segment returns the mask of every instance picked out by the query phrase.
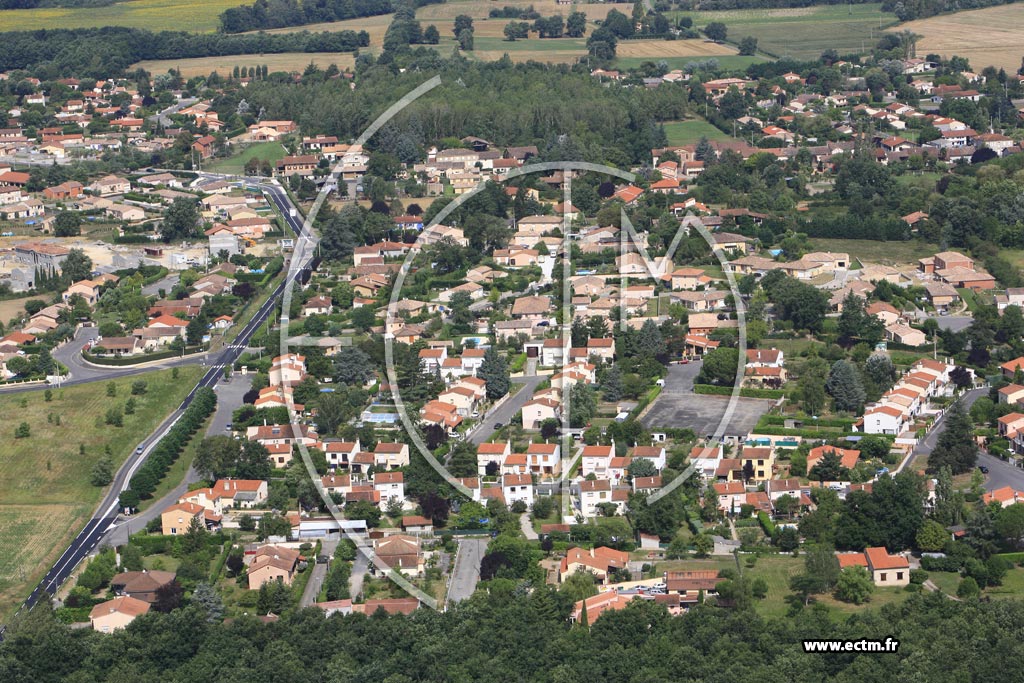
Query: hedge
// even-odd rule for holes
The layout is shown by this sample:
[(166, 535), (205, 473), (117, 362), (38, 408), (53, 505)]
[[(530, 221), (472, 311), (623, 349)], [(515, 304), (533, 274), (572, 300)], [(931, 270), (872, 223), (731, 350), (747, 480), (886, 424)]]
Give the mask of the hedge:
[(925, 556), (921, 558), (921, 568), (927, 571), (959, 572), (962, 566), (962, 562), (959, 559), (951, 557), (933, 557)]
[[(740, 389), (740, 396), (750, 398), (776, 399), (785, 396), (784, 390), (749, 388), (744, 387)], [(702, 384), (694, 384), (694, 394), (718, 395), (723, 396), (731, 396), (733, 391), (733, 387)]]
[(174, 425), (157, 444), (136, 473), (131, 479), (127, 490), (137, 494), (140, 499), (150, 498), (169, 469), (189, 442), (194, 434), (215, 410), (217, 401), (216, 393), (207, 386), (198, 390), (191, 402)]
[[(82, 353), (83, 358), (88, 361), (99, 365), (118, 366), (129, 366), (152, 361), (167, 359), (204, 352), (206, 348), (202, 346), (186, 347), (183, 354), (179, 351), (165, 351), (153, 353), (147, 353), (129, 356), (117, 356), (113, 357), (97, 356), (84, 351)], [(102, 349), (102, 342), (96, 346)]]
[(996, 556), (1004, 559), (1015, 564), (1020, 564), (1024, 563), (1024, 552), (1012, 552), (1010, 553), (1000, 553), (996, 555)]
[(757, 518), (766, 535), (770, 538), (774, 537), (776, 529), (776, 525), (771, 520), (768, 514), (763, 510), (758, 512)]
[(783, 426), (787, 420), (797, 420), (805, 423), (813, 423), (823, 427), (833, 427), (846, 428), (852, 426), (856, 420), (850, 418), (825, 418), (814, 420), (809, 417), (788, 417), (780, 415), (769, 415), (767, 414), (762, 416), (757, 425), (758, 429), (762, 427), (770, 425)]

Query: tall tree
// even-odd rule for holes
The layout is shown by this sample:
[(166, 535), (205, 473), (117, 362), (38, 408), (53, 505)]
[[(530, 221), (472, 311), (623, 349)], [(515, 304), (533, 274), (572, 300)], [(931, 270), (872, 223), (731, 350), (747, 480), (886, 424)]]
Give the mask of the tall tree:
[(486, 395), (489, 400), (496, 400), (506, 395), (510, 388), (510, 375), (507, 361), (493, 345), (485, 351), (484, 358), (478, 371), (478, 377), (486, 381)]
[(841, 359), (832, 366), (826, 385), (828, 392), (833, 398), (836, 410), (858, 413), (863, 407), (866, 395), (859, 373), (855, 365), (848, 361)]
[(928, 472), (937, 472), (944, 467), (948, 467), (953, 475), (971, 471), (976, 465), (979, 448), (974, 436), (974, 427), (969, 415), (959, 400), (948, 409), (943, 419), (944, 427), (933, 450), (928, 456)]

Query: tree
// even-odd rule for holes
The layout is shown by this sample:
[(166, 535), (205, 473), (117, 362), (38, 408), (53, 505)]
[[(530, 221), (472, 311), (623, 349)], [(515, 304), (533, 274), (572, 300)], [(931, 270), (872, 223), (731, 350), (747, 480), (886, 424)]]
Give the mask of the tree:
[(601, 385), (602, 396), (605, 401), (614, 403), (621, 399), (623, 392), (622, 374), (618, 364), (613, 363), (611, 367), (605, 372)]
[(224, 613), (224, 607), (222, 599), (213, 587), (204, 582), (200, 582), (196, 586), (191, 598), (191, 603), (200, 608), (201, 612), (205, 614), (205, 619), (207, 623), (218, 623), (223, 619)]
[(464, 51), (472, 51), (474, 48), (474, 33), (472, 29), (464, 29), (458, 33), (457, 40), (460, 49)]
[(836, 410), (858, 413), (864, 405), (866, 394), (857, 369), (851, 362), (840, 359), (832, 366), (826, 385), (827, 392), (833, 397)]
[(440, 39), (440, 35), (436, 25), (430, 24), (423, 30), (423, 43), (430, 45), (437, 45)]
[(376, 323), (376, 314), (371, 306), (361, 306), (352, 310), (351, 318), (352, 324), (359, 330), (365, 332)]
[(211, 437), (204, 438), (197, 447), (193, 466), (204, 479), (216, 480), (225, 475), (233, 466), (238, 457), (240, 450), (238, 442), (229, 436), (223, 435), (216, 435)]
[(478, 372), (478, 377), (486, 382), (486, 395), (489, 400), (496, 400), (506, 395), (510, 388), (510, 375), (507, 361), (493, 345), (486, 350)]
[(754, 56), (757, 53), (758, 39), (748, 35), (741, 40), (738, 46), (740, 55)]
[(347, 386), (361, 386), (374, 376), (374, 372), (372, 359), (360, 348), (353, 346), (341, 348), (334, 358), (334, 381)]
[(81, 219), (78, 213), (66, 211), (62, 211), (56, 218), (54, 222), (54, 235), (58, 237), (66, 237), (77, 236), (81, 234)]
[(653, 477), (659, 473), (653, 462), (646, 458), (640, 457), (632, 459), (627, 467), (627, 473), (630, 479), (634, 479), (638, 477)]
[(943, 419), (944, 428), (938, 439), (935, 447), (928, 457), (928, 472), (937, 472), (940, 468), (948, 466), (953, 474), (962, 474), (975, 468), (979, 448), (974, 437), (974, 428), (969, 416), (959, 400), (948, 409)]
[(864, 371), (866, 376), (874, 383), (877, 388), (885, 390), (891, 386), (897, 375), (897, 371), (893, 362), (889, 356), (881, 353), (871, 355), (865, 362)]
[(586, 29), (586, 16), (583, 12), (577, 11), (572, 11), (568, 16), (566, 20), (566, 32), (569, 37), (576, 38), (582, 37), (585, 33)]
[(704, 32), (709, 39), (716, 42), (721, 42), (726, 40), (727, 34), (727, 28), (725, 24), (721, 22), (711, 22), (705, 27)]
[(698, 558), (701, 558), (709, 556), (714, 547), (714, 541), (708, 534), (699, 534), (694, 539), (694, 545), (695, 553)]
[(842, 569), (837, 580), (835, 594), (837, 599), (858, 605), (868, 601), (874, 588), (873, 581), (866, 567), (858, 565), (852, 565)]
[(728, 386), (732, 386), (735, 382), (737, 367), (739, 360), (739, 352), (737, 348), (727, 347), (719, 347), (706, 354), (698, 378), (700, 382)]
[(14, 439), (29, 438), (31, 435), (31, 430), (30, 425), (26, 422), (21, 422), (16, 429), (14, 433)]
[(1020, 503), (1016, 503), (1000, 510), (997, 515), (995, 522), (995, 532), (1014, 548), (1019, 548), (1024, 537), (1024, 504)]
[(917, 547), (924, 552), (940, 552), (945, 546), (949, 538), (949, 532), (939, 523), (933, 520), (926, 520), (919, 530), (916, 536)]
[(570, 428), (582, 428), (588, 424), (596, 411), (597, 404), (593, 389), (589, 385), (579, 382), (572, 385), (570, 392)]
[(318, 433), (322, 435), (333, 435), (349, 414), (350, 408), (347, 398), (340, 392), (336, 391), (332, 393), (320, 394), (317, 403), (317, 421)]
[(842, 342), (848, 344), (857, 339), (863, 340), (871, 344), (877, 343), (884, 336), (884, 327), (880, 319), (866, 312), (863, 299), (851, 291), (843, 300), (843, 309), (838, 322), (838, 331)]
[(979, 597), (981, 592), (977, 581), (973, 577), (969, 576), (963, 579), (962, 579), (957, 589), (957, 596), (963, 600), (972, 599)]
[(834, 450), (829, 450), (812, 469), (809, 473), (809, 477), (818, 481), (842, 481), (848, 476), (849, 470), (842, 466), (841, 459), (838, 453)]
[(156, 598), (152, 605), (153, 609), (158, 612), (168, 613), (178, 608), (181, 604), (184, 593), (184, 589), (176, 578), (170, 582), (159, 587), (154, 594)]
[(463, 30), (473, 30), (473, 20), (471, 16), (464, 14), (460, 14), (455, 17), (453, 29), (453, 34), (456, 38)]
[(92, 272), (93, 264), (91, 260), (82, 249), (72, 248), (69, 252), (61, 266), (61, 272), (63, 280), (68, 284), (89, 278)]
[(196, 199), (184, 197), (178, 197), (167, 210), (160, 228), (161, 236), (164, 242), (168, 243), (172, 241), (192, 238), (198, 235), (199, 216)]
[(104, 457), (97, 461), (92, 468), (90, 474), (90, 483), (94, 486), (100, 487), (108, 485), (113, 480), (113, 463), (110, 458)]

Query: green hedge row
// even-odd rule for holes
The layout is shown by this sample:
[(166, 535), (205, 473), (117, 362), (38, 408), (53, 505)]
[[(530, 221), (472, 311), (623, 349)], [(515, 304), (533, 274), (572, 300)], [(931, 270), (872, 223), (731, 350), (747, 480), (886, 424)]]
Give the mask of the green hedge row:
[[(121, 356), (111, 357), (97, 356), (84, 351), (82, 353), (84, 359), (88, 361), (99, 365), (118, 366), (129, 366), (147, 362), (172, 358), (204, 352), (207, 349), (203, 346), (196, 346), (194, 347), (186, 347), (183, 354), (179, 351), (166, 351), (128, 356)], [(102, 348), (102, 343), (96, 345)]]
[(758, 512), (757, 519), (765, 533), (769, 538), (773, 538), (776, 531), (776, 526), (769, 517), (768, 513), (762, 510)]
[[(784, 390), (752, 388), (745, 387), (740, 389), (740, 397), (755, 398), (775, 399), (783, 397), (785, 394)], [(728, 396), (732, 395), (733, 387), (711, 385), (705, 384), (694, 384), (694, 393), (699, 394)]]
[(122, 507), (135, 507), (138, 500), (150, 498), (169, 469), (177, 459), (194, 434), (215, 410), (217, 401), (216, 393), (208, 387), (203, 387), (197, 391), (192, 401), (177, 422), (159, 442), (139, 469), (129, 482), (129, 488), (121, 494)]
[(815, 423), (823, 427), (832, 427), (847, 428), (853, 425), (855, 420), (851, 418), (829, 418), (819, 419), (815, 421), (808, 417), (800, 418), (796, 418), (779, 415), (770, 415), (766, 414), (758, 421), (758, 428), (771, 425), (780, 426), (784, 425), (787, 420), (796, 419), (803, 421), (805, 423)]

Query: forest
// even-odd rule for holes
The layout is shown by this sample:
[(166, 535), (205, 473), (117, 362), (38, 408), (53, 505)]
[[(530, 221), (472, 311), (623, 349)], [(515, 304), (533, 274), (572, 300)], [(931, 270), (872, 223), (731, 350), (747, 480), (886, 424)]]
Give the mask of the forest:
[(47, 78), (67, 75), (102, 78), (125, 71), (131, 64), (144, 60), (171, 59), (231, 55), (294, 52), (350, 52), (369, 45), (368, 33), (350, 31), (310, 33), (231, 35), (164, 31), (156, 32), (120, 27), (105, 27), (63, 30), (7, 32), (0, 33), (4, 46), (0, 53), (0, 71), (45, 67)]
[[(251, 5), (244, 5), (226, 10), (220, 17), (222, 33), (230, 33), (296, 26), (315, 23), (339, 21), (362, 17), (386, 14), (394, 12), (394, 6), (391, 0), (337, 0), (315, 1), (285, 0), (258, 0)], [(419, 0), (412, 5), (416, 7), (444, 2), (444, 0)]]
[[(164, 683), (216, 680), (225, 683), (307, 683), (311, 681), (405, 683), (416, 681), (458, 682), (487, 680), (571, 683), (589, 681), (696, 681), (707, 682), (766, 681), (859, 683), (984, 681), (1005, 679), (1008, 672), (1018, 670), (1024, 648), (1019, 631), (1024, 619), (1024, 603), (1014, 600), (956, 602), (935, 593), (914, 595), (904, 602), (837, 620), (825, 608), (796, 606), (790, 616), (765, 619), (749, 608), (725, 609), (701, 605), (676, 618), (654, 603), (639, 601), (620, 611), (602, 614), (590, 627), (568, 625), (569, 599), (563, 592), (495, 579), (485, 591), (445, 613), (422, 608), (409, 616), (324, 615), (315, 608), (285, 614), (277, 623), (264, 624), (250, 616), (222, 625), (216, 603), (196, 604), (164, 614), (153, 611), (135, 620), (126, 630), (109, 636), (89, 630), (68, 630), (42, 605), (13, 625), (0, 648), (0, 679), (10, 683), (122, 681)], [(801, 642), (805, 638), (882, 639), (892, 636), (901, 643), (897, 654), (804, 654)]]

